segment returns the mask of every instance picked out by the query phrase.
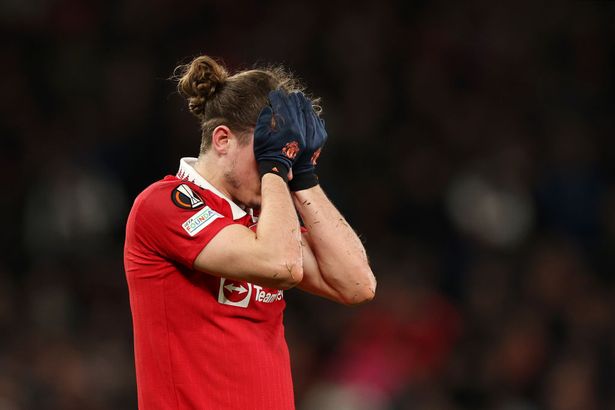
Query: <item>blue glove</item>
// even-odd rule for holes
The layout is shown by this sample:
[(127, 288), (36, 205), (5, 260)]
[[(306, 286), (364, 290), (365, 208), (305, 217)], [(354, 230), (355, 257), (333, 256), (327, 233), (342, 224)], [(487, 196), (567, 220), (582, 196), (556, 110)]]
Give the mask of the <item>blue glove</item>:
[(297, 191), (310, 188), (318, 184), (318, 178), (315, 172), (315, 167), (321, 151), (328, 137), (324, 122), (313, 109), (312, 102), (302, 93), (298, 93), (298, 97), (300, 101), (306, 126), (306, 147), (299, 155), (293, 167), (293, 178), (290, 182), (289, 187), (291, 191)]
[(254, 152), (261, 176), (267, 173), (274, 173), (280, 176), (286, 181), (288, 173), (301, 151), (305, 149), (306, 142), (305, 137), (306, 124), (302, 109), (301, 101), (297, 93), (288, 93), (279, 89), (269, 92), (269, 105), (262, 109), (257, 120), (254, 132)]

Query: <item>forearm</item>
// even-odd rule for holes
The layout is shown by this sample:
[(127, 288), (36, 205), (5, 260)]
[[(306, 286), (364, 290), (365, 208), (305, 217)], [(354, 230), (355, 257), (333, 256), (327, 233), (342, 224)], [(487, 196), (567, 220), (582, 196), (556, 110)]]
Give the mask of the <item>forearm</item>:
[(273, 174), (265, 174), (262, 178), (262, 184), (261, 191), (262, 199), (261, 212), (256, 230), (256, 239), (265, 250), (262, 254), (276, 261), (283, 274), (291, 275), (291, 280), (295, 281), (299, 280), (302, 273), (301, 235), (299, 223), (290, 193), (286, 184), (280, 177)]
[(352, 304), (352, 298), (371, 299), (375, 293), (376, 281), (369, 265), (365, 250), (359, 238), (341, 214), (326, 196), (326, 195), (319, 185), (309, 189), (295, 192), (293, 196), (296, 208), (299, 212), (309, 233), (310, 246), (316, 258), (323, 279), (333, 288), (342, 295)]

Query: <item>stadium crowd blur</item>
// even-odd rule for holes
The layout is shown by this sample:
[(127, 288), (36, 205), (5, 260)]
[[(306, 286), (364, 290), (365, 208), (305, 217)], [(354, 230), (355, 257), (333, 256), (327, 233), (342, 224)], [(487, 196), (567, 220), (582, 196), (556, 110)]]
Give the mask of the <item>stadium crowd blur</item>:
[(176, 65), (201, 52), (220, 57), (232, 68), (246, 68), (255, 63), (283, 63), (321, 97), (330, 138), (321, 158), (320, 173), (323, 186), (364, 240), (380, 285), (374, 302), (351, 309), (293, 290), (287, 292), (286, 333), (291, 352), (298, 409), (335, 410), (425, 409), (584, 410), (615, 408), (615, 206), (613, 121), (615, 117), (615, 13), (611, 1), (539, 2), (314, 1), (310, 2), (144, 1), (10, 0), (1, 2), (0, 141), (2, 240), (0, 264), (0, 409), (130, 409), (137, 408), (129, 301), (122, 262), (124, 223), (134, 196), (153, 181), (176, 171), (180, 157), (197, 155), (200, 130), (168, 79)]

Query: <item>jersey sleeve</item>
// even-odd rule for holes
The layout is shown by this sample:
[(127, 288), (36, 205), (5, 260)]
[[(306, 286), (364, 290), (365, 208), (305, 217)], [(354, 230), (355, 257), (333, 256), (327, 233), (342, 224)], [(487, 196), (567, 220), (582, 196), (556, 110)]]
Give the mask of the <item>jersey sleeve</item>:
[(211, 208), (205, 203), (197, 209), (184, 209), (175, 205), (171, 199), (172, 188), (156, 190), (140, 200), (135, 217), (135, 233), (139, 241), (151, 250), (165, 258), (178, 262), (191, 269), (196, 258), (202, 250), (215, 236), (222, 228), (235, 223), (232, 219), (225, 216)]

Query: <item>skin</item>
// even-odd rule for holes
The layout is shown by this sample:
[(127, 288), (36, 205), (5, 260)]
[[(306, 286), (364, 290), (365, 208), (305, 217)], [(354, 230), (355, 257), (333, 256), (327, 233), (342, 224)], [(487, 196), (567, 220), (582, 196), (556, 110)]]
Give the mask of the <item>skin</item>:
[[(234, 134), (227, 126), (219, 126), (213, 131), (212, 148), (205, 153), (200, 155), (195, 166), (197, 172), (234, 202), (251, 208), (260, 207), (261, 203), (261, 183), (253, 148), (253, 130), (249, 131), (248, 143), (242, 143), (239, 138), (241, 136)], [(241, 135), (242, 139), (247, 136)]]
[(226, 126), (219, 126), (212, 132), (212, 144), (208, 151), (200, 156), (195, 167), (196, 171), (226, 196), (237, 203), (249, 206), (261, 206), (261, 211), (255, 232), (240, 224), (232, 224), (222, 229), (208, 244), (195, 259), (194, 268), (211, 274), (231, 279), (244, 280), (263, 286), (282, 289), (287, 289), (300, 283), (303, 277), (303, 263), (299, 223), (287, 185), (282, 178), (273, 174), (267, 174), (260, 178), (254, 156), (252, 138), (246, 144)]
[[(369, 265), (365, 250), (359, 238), (319, 186), (290, 194), (286, 183), (278, 176), (269, 173), (260, 178), (253, 150), (253, 130), (242, 139), (225, 126), (219, 126), (213, 131), (211, 149), (200, 155), (195, 167), (196, 171), (230, 199), (239, 204), (252, 208), (262, 207), (256, 233), (241, 225), (231, 225), (221, 230), (203, 250), (194, 263), (196, 269), (229, 278), (246, 280), (252, 283), (279, 288), (289, 288), (298, 285), (301, 289), (346, 305), (354, 305), (370, 301), (375, 295), (376, 281)], [(297, 212), (301, 215), (310, 233), (300, 234)]]

